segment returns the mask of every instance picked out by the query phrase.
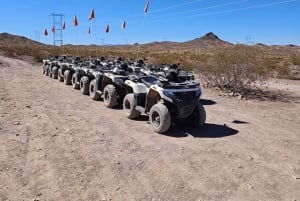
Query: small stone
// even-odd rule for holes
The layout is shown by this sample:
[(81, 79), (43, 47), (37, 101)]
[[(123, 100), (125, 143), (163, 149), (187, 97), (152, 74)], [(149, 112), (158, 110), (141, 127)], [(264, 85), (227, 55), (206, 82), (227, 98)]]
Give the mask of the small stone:
[(115, 164), (120, 164), (120, 162), (118, 161), (116, 161)]
[(14, 125), (20, 125), (20, 122), (16, 122), (14, 123), (12, 124)]
[(21, 135), (17, 133), (16, 136), (17, 136)]
[(120, 187), (118, 187), (117, 186), (116, 191), (119, 191), (120, 189)]
[(294, 179), (299, 180), (300, 178), (299, 176), (293, 175), (292, 175)]
[(238, 97), (238, 100), (242, 100), (243, 98), (242, 94), (241, 96), (240, 94)]

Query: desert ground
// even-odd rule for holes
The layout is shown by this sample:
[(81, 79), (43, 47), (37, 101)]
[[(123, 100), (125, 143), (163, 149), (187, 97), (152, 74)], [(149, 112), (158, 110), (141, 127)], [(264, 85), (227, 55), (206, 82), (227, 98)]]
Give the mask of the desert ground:
[(254, 201), (300, 201), (300, 81), (282, 80), (273, 79), (262, 87), (269, 91), (262, 94), (258, 92), (249, 98), (240, 100), (236, 97), (227, 96), (214, 89), (204, 88), (201, 100), (207, 112), (207, 123), (201, 128), (188, 128), (174, 125), (167, 134), (158, 134), (153, 132), (146, 116), (134, 121), (127, 119), (121, 108), (113, 109), (106, 108), (102, 101), (94, 101), (88, 96), (82, 95), (76, 90), (42, 74), (42, 65), (0, 56), (0, 201), (22, 201), (20, 200), (49, 201), (65, 200), (70, 201), (90, 201), (149, 200), (153, 201), (166, 200), (209, 201)]

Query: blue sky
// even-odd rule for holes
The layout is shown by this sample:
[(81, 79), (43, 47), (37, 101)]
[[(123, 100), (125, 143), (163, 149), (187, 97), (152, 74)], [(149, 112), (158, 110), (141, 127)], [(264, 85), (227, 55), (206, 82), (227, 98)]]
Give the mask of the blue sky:
[[(149, 10), (145, 17), (144, 10), (146, 0), (34, 0), (1, 0), (0, 15), (0, 33), (6, 32), (27, 37), (45, 43), (53, 44), (53, 35), (51, 31), (53, 20), (50, 14), (63, 14), (63, 19), (66, 23), (66, 28), (63, 32), (63, 43), (66, 44), (123, 44), (144, 43), (156, 41), (175, 41), (180, 42), (190, 40), (202, 36), (208, 32), (213, 32), (222, 39), (234, 43), (243, 43), (247, 44), (258, 43), (263, 43), (269, 45), (280, 45), (291, 44), (300, 45), (300, 0), (186, 0), (150, 0)], [(94, 21), (89, 21), (88, 18), (93, 7), (95, 11), (95, 17)], [(76, 14), (79, 25), (75, 28), (72, 24), (72, 20)], [(122, 20), (126, 20), (126, 29), (121, 29)], [(105, 34), (105, 28), (108, 23), (110, 27), (110, 32)], [(47, 28), (49, 35), (44, 37), (43, 30)], [(90, 27), (91, 34), (86, 34)]]

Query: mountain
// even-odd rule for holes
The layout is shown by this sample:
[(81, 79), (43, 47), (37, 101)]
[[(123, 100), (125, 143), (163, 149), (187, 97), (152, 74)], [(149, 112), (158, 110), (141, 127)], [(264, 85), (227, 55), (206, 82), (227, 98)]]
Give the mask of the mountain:
[(144, 50), (145, 49), (149, 51), (153, 49), (157, 51), (169, 50), (171, 51), (188, 50), (201, 51), (206, 52), (218, 50), (232, 45), (231, 43), (221, 40), (218, 36), (211, 32), (210, 32), (206, 34), (205, 35), (195, 39), (183, 42), (172, 42), (168, 41), (160, 42), (155, 42), (142, 45)]
[(43, 44), (36, 41), (30, 39), (23, 36), (14, 35), (7, 33), (0, 33), (0, 46), (30, 46), (41, 45)]
[[(140, 46), (143, 51), (158, 52), (162, 52), (169, 51), (167, 52), (190, 51), (209, 52), (213, 52), (228, 47), (235, 45), (221, 39), (216, 35), (212, 32), (209, 33), (189, 41), (181, 42), (161, 41), (163, 42), (153, 42), (145, 44), (141, 44)], [(35, 46), (41, 46), (46, 45), (22, 36), (20, 36), (7, 33), (0, 33), (0, 49), (1, 47), (19, 46), (23, 47), (28, 46), (34, 47)], [(255, 45), (266, 50), (271, 51), (280, 49), (285, 51), (287, 49), (299, 49), (300, 47), (291, 44), (287, 45), (279, 45), (268, 46), (260, 43)], [(113, 50), (121, 50), (136, 51), (138, 45), (137, 43), (133, 45), (105, 45)], [(69, 44), (64, 46), (69, 48), (76, 47), (89, 47), (86, 45), (75, 45)], [(95, 45), (91, 45), (90, 47), (95, 47)]]

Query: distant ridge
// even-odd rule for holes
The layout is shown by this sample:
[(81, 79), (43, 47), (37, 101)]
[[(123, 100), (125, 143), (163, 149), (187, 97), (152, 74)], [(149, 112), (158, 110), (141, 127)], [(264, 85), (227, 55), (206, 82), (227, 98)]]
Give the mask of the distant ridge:
[[(153, 42), (145, 44), (141, 44), (142, 51), (150, 51), (159, 52), (166, 51), (170, 52), (185, 51), (194, 51), (209, 52), (223, 50), (221, 49), (235, 45), (231, 43), (220, 39), (217, 35), (212, 32), (209, 32), (204, 35), (198, 38), (191, 40), (183, 42), (173, 42), (171, 41)], [(0, 33), (0, 47), (11, 46), (42, 46), (47, 44), (41, 43), (22, 36), (15, 35), (7, 33)], [(291, 44), (285, 45), (273, 45), (269, 46), (261, 43), (258, 43), (254, 45), (256, 46), (269, 49), (272, 48), (280, 49), (284, 48), (295, 49), (299, 49), (300, 47), (296, 45)], [(110, 48), (119, 50), (126, 49), (130, 51), (136, 51), (138, 43), (131, 45), (104, 45)], [(75, 46), (86, 47), (90, 46), (91, 47), (96, 46), (95, 44), (87, 45), (78, 45), (66, 44), (65, 47), (70, 47)]]
[(42, 43), (32, 40), (23, 36), (20, 36), (7, 33), (0, 33), (0, 45), (3, 46), (25, 46), (38, 45), (42, 45)]

